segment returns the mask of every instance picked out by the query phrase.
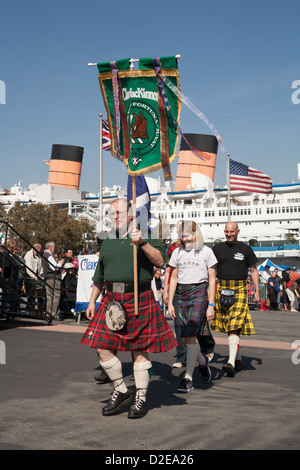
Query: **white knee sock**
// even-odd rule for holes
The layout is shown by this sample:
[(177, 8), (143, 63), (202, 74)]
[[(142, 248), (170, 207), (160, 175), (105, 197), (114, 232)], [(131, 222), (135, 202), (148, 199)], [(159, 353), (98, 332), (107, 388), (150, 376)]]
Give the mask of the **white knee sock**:
[(198, 343), (194, 343), (196, 344), (187, 344), (186, 366), (185, 378), (192, 380), (194, 370), (196, 361), (198, 358), (198, 353), (200, 353), (200, 348)]
[(228, 339), (229, 349), (229, 357), (228, 362), (234, 367), (239, 344), (240, 340), (239, 336), (237, 335), (229, 335)]
[(100, 362), (100, 364), (107, 374), (110, 379), (113, 383), (114, 390), (115, 390), (122, 393), (126, 393), (127, 391), (127, 387), (124, 381), (122, 371), (122, 365), (120, 361), (117, 356), (114, 356), (111, 360), (104, 362)]
[(152, 366), (152, 365), (151, 361), (146, 361), (144, 362), (140, 362), (138, 363), (134, 362), (133, 368), (136, 387), (137, 393), (138, 398), (144, 401), (146, 401), (146, 396), (148, 388), (150, 376), (148, 371)]

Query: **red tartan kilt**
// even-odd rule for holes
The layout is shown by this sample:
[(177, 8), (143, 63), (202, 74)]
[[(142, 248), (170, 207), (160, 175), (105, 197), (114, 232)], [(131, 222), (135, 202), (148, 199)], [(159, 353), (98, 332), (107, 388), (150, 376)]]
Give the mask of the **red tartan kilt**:
[(165, 352), (177, 346), (177, 342), (165, 318), (159, 308), (153, 294), (152, 290), (139, 294), (139, 306), (138, 315), (135, 315), (134, 306), (134, 293), (120, 294), (114, 294), (114, 300), (119, 301), (126, 311), (128, 317), (128, 321), (126, 325), (121, 331), (117, 332), (112, 331), (106, 326), (105, 315), (108, 303), (112, 300), (112, 293), (108, 293), (103, 299), (98, 310), (89, 325), (80, 343), (85, 344), (93, 348), (115, 351), (146, 351), (156, 353)]

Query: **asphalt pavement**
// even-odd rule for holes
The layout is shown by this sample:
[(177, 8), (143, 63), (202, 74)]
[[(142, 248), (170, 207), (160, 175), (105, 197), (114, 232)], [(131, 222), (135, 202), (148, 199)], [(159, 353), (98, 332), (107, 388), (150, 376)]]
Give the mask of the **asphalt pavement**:
[[(187, 394), (176, 393), (176, 388), (185, 369), (171, 369), (175, 358), (175, 350), (150, 356), (155, 376), (151, 378), (148, 393), (148, 414), (142, 419), (133, 420), (126, 418), (130, 404), (124, 406), (118, 415), (102, 417), (101, 409), (108, 400), (112, 389), (111, 384), (99, 384), (93, 379), (99, 370), (99, 362), (95, 351), (79, 343), (88, 323), (84, 320), (79, 324), (72, 318), (49, 326), (46, 322), (19, 318), (12, 321), (0, 319), (0, 418), (0, 450), (101, 450), (106, 464), (129, 464), (136, 468), (135, 461), (116, 460), (137, 455), (147, 455), (141, 451), (150, 451), (153, 460), (150, 464), (158, 463), (159, 455), (166, 451), (177, 459), (198, 456), (200, 450), (299, 450), (300, 434), (300, 349), (300, 313), (251, 311), (256, 335), (241, 338), (244, 369), (232, 379), (222, 372), (222, 364), (227, 362), (228, 354), (227, 338), (219, 333), (213, 335), (216, 341), (215, 354), (211, 364), (212, 380), (208, 385), (203, 382), (196, 367), (194, 373), (194, 390)], [(132, 371), (131, 354), (122, 351), (119, 356), (123, 364), (123, 370), (127, 386), (134, 391), (134, 384), (130, 379)], [(168, 320), (172, 328), (174, 323)], [(179, 463), (172, 461), (163, 463)]]

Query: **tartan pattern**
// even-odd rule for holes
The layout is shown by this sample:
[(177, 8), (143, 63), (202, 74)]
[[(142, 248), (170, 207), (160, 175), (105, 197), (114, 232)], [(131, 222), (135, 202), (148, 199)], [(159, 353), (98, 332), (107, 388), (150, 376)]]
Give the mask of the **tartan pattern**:
[[(118, 294), (108, 293), (103, 299), (98, 310), (89, 325), (80, 343), (98, 349), (104, 349), (114, 351), (146, 351), (156, 353), (165, 352), (177, 346), (177, 341), (166, 320), (161, 312), (155, 300), (152, 289), (139, 294), (139, 310), (138, 315), (135, 315), (134, 306), (134, 293)], [(108, 303), (113, 299), (121, 303), (128, 316), (128, 321), (125, 327), (121, 331), (117, 332), (112, 331), (106, 326), (105, 319), (105, 315)]]
[(119, 91), (119, 100), (120, 116), (122, 125), (123, 141), (123, 158), (125, 162), (127, 162), (129, 158), (131, 149), (130, 144), (130, 136), (127, 118), (122, 90), (122, 84), (120, 80), (121, 79), (118, 79)]
[(110, 63), (112, 74), (112, 81), (113, 99), (113, 103), (114, 117), (113, 115), (114, 123), (114, 139), (115, 149), (118, 154), (120, 150), (119, 134), (120, 130), (120, 124), (119, 101), (119, 97), (117, 69), (116, 62), (112, 62)]
[(168, 127), (168, 121), (165, 106), (159, 89), (158, 98), (158, 107), (160, 127), (160, 140), (161, 162), (164, 175), (165, 181), (171, 180), (172, 178), (170, 170), (169, 159), (169, 150)]
[(206, 312), (208, 304), (207, 283), (201, 284), (190, 284), (188, 285), (178, 284), (178, 314), (182, 337), (191, 337), (199, 335), (204, 336), (209, 336), (210, 334), (208, 322), (206, 316)]
[[(248, 293), (247, 280), (219, 280), (217, 288), (215, 306), (215, 316), (211, 324), (211, 329), (225, 334), (231, 332), (229, 331), (240, 329), (242, 335), (248, 335), (255, 334), (254, 327), (250, 313), (248, 303)], [(220, 304), (220, 294), (222, 289), (231, 289), (235, 291), (235, 302), (231, 307), (227, 308)]]

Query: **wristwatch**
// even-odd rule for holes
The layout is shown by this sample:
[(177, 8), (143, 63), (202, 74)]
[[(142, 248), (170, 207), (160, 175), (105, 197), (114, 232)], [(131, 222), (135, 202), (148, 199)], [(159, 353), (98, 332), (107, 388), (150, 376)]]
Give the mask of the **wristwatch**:
[(145, 239), (141, 244), (138, 245), (140, 246), (144, 246), (148, 243)]

